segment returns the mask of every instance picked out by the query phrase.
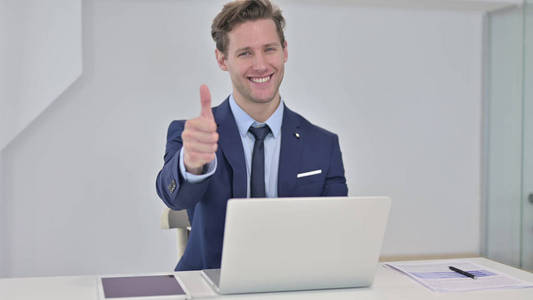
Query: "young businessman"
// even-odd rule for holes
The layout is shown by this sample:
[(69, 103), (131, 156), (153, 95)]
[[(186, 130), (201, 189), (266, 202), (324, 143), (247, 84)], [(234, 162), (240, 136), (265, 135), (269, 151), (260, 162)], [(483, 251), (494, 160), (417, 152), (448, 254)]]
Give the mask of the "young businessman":
[(218, 106), (211, 109), (211, 98), (207, 85), (200, 86), (201, 116), (185, 121), (173, 121), (169, 126), (163, 167), (157, 177), (157, 192), (167, 206), (176, 210), (187, 209), (192, 229), (185, 252), (175, 270), (194, 270), (220, 267), (223, 235), (227, 200), (231, 198), (268, 197), (347, 196), (347, 188), (342, 159), (337, 135), (316, 126), (286, 107), (279, 94), (279, 87), (283, 79), (285, 63), (288, 57), (288, 50), (283, 31), (285, 21), (279, 9), (266, 0), (246, 0), (227, 3), (212, 23), (212, 36), (216, 44), (215, 54), (219, 68), (229, 73), (233, 88), (232, 94)]

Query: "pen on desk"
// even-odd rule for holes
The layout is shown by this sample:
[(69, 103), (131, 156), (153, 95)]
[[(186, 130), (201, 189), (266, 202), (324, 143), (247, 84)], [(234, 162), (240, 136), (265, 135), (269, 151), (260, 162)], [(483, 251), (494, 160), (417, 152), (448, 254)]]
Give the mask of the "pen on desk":
[(468, 277), (472, 279), (476, 279), (476, 276), (473, 274), (466, 271), (464, 271), (455, 267), (451, 266), (449, 266), (449, 269), (455, 272)]

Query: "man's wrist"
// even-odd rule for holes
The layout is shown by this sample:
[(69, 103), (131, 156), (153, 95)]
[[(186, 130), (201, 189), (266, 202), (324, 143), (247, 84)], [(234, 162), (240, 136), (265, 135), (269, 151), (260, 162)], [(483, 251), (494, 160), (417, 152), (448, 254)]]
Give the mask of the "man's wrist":
[(200, 175), (204, 174), (205, 170), (206, 170), (205, 165), (201, 167), (194, 168), (190, 168), (185, 164), (186, 173), (187, 172), (196, 175)]
[(181, 149), (179, 155), (180, 155), (179, 160), (178, 167), (179, 171), (186, 182), (193, 183), (197, 183), (201, 181), (206, 179), (214, 174), (217, 167), (217, 160), (216, 158), (212, 161), (199, 168), (200, 170), (199, 174), (191, 173), (195, 170), (188, 171), (184, 163), (184, 149)]

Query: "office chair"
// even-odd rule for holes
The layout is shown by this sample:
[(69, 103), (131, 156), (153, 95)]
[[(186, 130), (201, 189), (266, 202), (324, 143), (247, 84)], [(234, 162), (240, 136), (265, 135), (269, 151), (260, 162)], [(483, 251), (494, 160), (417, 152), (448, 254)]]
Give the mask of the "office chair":
[(191, 228), (187, 212), (186, 210), (174, 210), (167, 208), (165, 208), (161, 216), (161, 229), (176, 229), (177, 233), (177, 255), (178, 261), (184, 253), (191, 229)]

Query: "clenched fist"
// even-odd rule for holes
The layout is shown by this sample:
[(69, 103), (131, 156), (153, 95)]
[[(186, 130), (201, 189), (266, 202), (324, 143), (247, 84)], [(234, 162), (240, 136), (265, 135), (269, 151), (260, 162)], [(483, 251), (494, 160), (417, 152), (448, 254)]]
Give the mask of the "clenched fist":
[(198, 175), (202, 174), (204, 165), (214, 160), (215, 158), (215, 153), (218, 147), (218, 137), (217, 128), (211, 108), (211, 97), (209, 89), (205, 84), (200, 87), (201, 109), (201, 114), (199, 117), (186, 121), (184, 132), (183, 130), (182, 135), (184, 154), (184, 164), (187, 172)]

